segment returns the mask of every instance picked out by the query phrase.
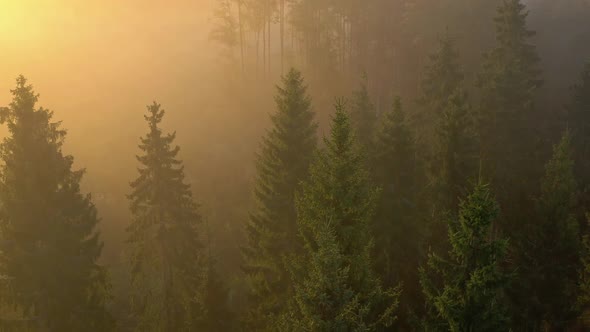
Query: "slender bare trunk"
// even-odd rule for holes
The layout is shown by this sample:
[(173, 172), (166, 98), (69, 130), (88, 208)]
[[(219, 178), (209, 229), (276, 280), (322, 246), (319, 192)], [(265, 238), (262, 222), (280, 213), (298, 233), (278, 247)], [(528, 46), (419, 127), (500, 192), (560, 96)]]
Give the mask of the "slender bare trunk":
[(272, 10), (270, 0), (267, 1), (268, 15), (268, 27), (267, 25), (268, 31), (267, 35), (268, 47), (268, 74), (270, 77), (271, 73), (271, 34), (272, 14)]
[(242, 74), (245, 74), (245, 69), (244, 48), (244, 37), (243, 33), (242, 12), (242, 0), (238, 0), (238, 18), (239, 30), (240, 46), (241, 58)]
[(260, 53), (260, 32), (258, 31), (256, 31), (256, 77), (258, 78), (259, 74), (260, 70), (259, 72)]
[(266, 38), (267, 40), (266, 31), (266, 14), (264, 17), (264, 21), (262, 26), (263, 42), (263, 76), (266, 76), (267, 61), (266, 58)]
[(281, 42), (280, 40), (281, 54), (281, 74), (285, 73), (284, 72), (284, 29), (285, 9), (285, 0), (281, 0), (280, 7), (280, 36)]
[(340, 50), (341, 54), (341, 69), (344, 74), (345, 68), (346, 48), (346, 23), (344, 14), (341, 18), (341, 46)]

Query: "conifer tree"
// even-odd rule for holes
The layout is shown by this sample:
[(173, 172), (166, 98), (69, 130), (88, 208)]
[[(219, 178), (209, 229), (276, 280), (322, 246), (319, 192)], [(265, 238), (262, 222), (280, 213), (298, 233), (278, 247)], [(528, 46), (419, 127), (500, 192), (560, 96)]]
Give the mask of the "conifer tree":
[(52, 122), (53, 112), (43, 108), (36, 108), (38, 96), (23, 76), (18, 76), (15, 90), (11, 90), (13, 99), (9, 106), (2, 109), (0, 120), (8, 126), (8, 135), (0, 146), (0, 157), (2, 161), (0, 183), (0, 279), (0, 283), (7, 282), (3, 299), (23, 314), (23, 319), (33, 321), (34, 329), (45, 331), (107, 331), (113, 328), (113, 322), (104, 307), (108, 297), (108, 287), (105, 269), (97, 263), (103, 247), (96, 229), (99, 220), (90, 196), (81, 193), (80, 184), (85, 170), (72, 170), (73, 157), (62, 152), (66, 131), (60, 128), (60, 122)]
[(577, 185), (574, 177), (570, 135), (567, 131), (559, 144), (555, 145), (552, 159), (546, 165), (540, 196), (536, 201), (537, 221), (527, 229), (525, 240), (518, 249), (518, 254), (523, 256), (520, 260), (519, 270), (522, 281), (519, 288), (526, 294), (533, 294), (527, 297), (514, 297), (520, 299), (519, 306), (521, 316), (514, 319), (525, 324), (525, 328), (540, 330), (544, 326), (554, 330), (564, 330), (576, 316), (573, 304), (576, 298), (579, 261), (581, 247), (578, 222), (574, 212), (577, 196)]
[[(582, 245), (580, 253), (580, 264), (578, 276), (577, 293), (576, 304), (575, 308), (580, 312), (582, 312), (590, 307), (590, 236), (587, 234), (582, 237)], [(587, 219), (590, 220), (590, 216), (587, 216)]]
[(285, 310), (287, 302), (292, 292), (289, 275), (285, 262), (286, 257), (300, 253), (302, 244), (297, 235), (296, 215), (294, 198), (300, 182), (306, 178), (316, 145), (316, 127), (311, 109), (311, 101), (307, 93), (301, 73), (293, 69), (283, 78), (282, 87), (277, 87), (276, 105), (278, 110), (271, 117), (273, 126), (263, 139), (261, 149), (257, 162), (257, 174), (255, 192), (257, 206), (247, 225), (247, 246), (243, 248), (244, 268), (249, 286), (250, 297), (245, 322), (249, 328), (254, 330), (275, 329), (273, 325), (275, 321)]
[(138, 331), (189, 331), (194, 329), (204, 316), (203, 301), (203, 285), (206, 271), (203, 267), (202, 245), (199, 236), (198, 227), (201, 219), (192, 196), (190, 185), (186, 184), (182, 161), (177, 159), (180, 148), (173, 145), (176, 134), (163, 134), (160, 125), (165, 113), (155, 101), (147, 110), (145, 117), (150, 131), (142, 138), (139, 147), (143, 154), (136, 158), (141, 165), (138, 169), (139, 175), (131, 184), (132, 192), (129, 196), (133, 220), (127, 231), (131, 254), (132, 280), (134, 288), (133, 309), (138, 321)]
[(375, 138), (375, 134), (377, 127), (377, 116), (375, 108), (370, 98), (368, 90), (368, 80), (366, 75), (364, 74), (359, 89), (353, 93), (353, 101), (350, 113), (350, 117), (356, 134), (357, 140), (366, 151), (370, 154)]
[[(536, 34), (527, 28), (526, 22), (528, 14), (525, 10), (526, 6), (519, 0), (504, 0), (498, 11), (495, 21), (496, 27), (496, 47), (486, 55), (482, 75), (478, 78), (481, 98), (479, 130), (483, 171), (483, 176), (491, 180), (493, 188), (497, 195), (504, 212), (510, 217), (518, 207), (523, 208), (523, 201), (534, 186), (533, 180), (540, 171), (534, 168), (534, 129), (535, 123), (534, 94), (542, 83), (538, 67), (539, 59), (535, 47), (528, 42)], [(511, 226), (517, 226), (518, 222), (514, 221)]]
[(342, 105), (338, 104), (332, 125), (331, 136), (325, 139), (326, 147), (320, 152), (311, 167), (309, 179), (304, 183), (302, 192), (297, 199), (298, 222), (301, 235), (305, 240), (301, 278), (295, 280), (295, 296), (288, 318), (288, 331), (374, 331), (391, 325), (395, 319), (394, 312), (397, 305), (398, 291), (383, 289), (377, 276), (372, 270), (371, 255), (373, 240), (369, 230), (378, 193), (370, 184), (364, 165), (364, 159), (358, 151), (349, 119)]
[(473, 120), (468, 103), (466, 95), (461, 89), (457, 89), (449, 97), (436, 126), (436, 136), (435, 150), (430, 168), (433, 196), (433, 202), (439, 215), (446, 213), (457, 214), (459, 205), (459, 198), (464, 195), (469, 183), (476, 174), (478, 166), (478, 160), (475, 129)]
[(429, 155), (433, 153), (432, 148), (437, 140), (436, 133), (436, 126), (444, 111), (451, 96), (462, 86), (464, 77), (458, 62), (459, 56), (452, 38), (448, 33), (439, 40), (439, 47), (437, 51), (430, 56), (429, 64), (426, 68), (426, 73), (421, 84), (421, 95), (419, 101), (419, 110), (414, 117), (413, 121), (414, 126), (418, 129), (419, 140)]
[[(536, 113), (534, 102), (535, 93), (542, 84), (538, 67), (539, 61), (535, 46), (530, 44), (530, 39), (536, 34), (527, 28), (527, 16), (526, 7), (521, 0), (504, 0), (495, 19), (496, 27), (496, 47), (486, 55), (482, 74), (479, 78), (481, 100), (478, 131), (480, 142), (481, 176), (490, 181), (495, 194), (503, 211), (495, 226), (496, 230), (510, 235), (511, 245), (517, 248), (525, 241), (527, 230), (535, 219), (535, 206), (533, 198), (538, 190), (538, 179), (542, 177), (542, 163), (538, 162), (535, 130), (537, 126), (539, 117)], [(522, 305), (518, 305), (520, 299), (535, 297), (534, 293), (525, 293), (527, 281), (525, 276), (517, 276), (516, 280), (509, 290), (512, 305), (511, 316), (515, 317), (515, 322), (523, 311)], [(518, 262), (517, 250), (510, 250), (512, 257), (508, 260), (511, 268), (516, 270), (526, 262)]]
[(459, 57), (453, 40), (448, 33), (439, 42), (439, 49), (430, 58), (430, 64), (427, 68), (425, 77), (422, 83), (422, 95), (420, 101), (422, 116), (416, 124), (417, 128), (422, 131), (420, 142), (422, 143), (421, 148), (426, 151), (428, 182), (428, 201), (432, 204), (428, 208), (431, 215), (431, 222), (429, 226), (428, 245), (434, 250), (440, 252), (448, 251), (448, 232), (446, 220), (452, 216), (456, 217), (459, 206), (459, 198), (464, 196), (469, 180), (474, 174), (477, 162), (477, 146), (475, 140), (475, 124), (472, 118), (466, 94), (462, 89), (464, 77), (458, 61)]
[[(574, 169), (576, 178), (579, 182), (582, 192), (581, 198), (582, 200), (582, 206), (587, 206), (590, 201), (590, 63), (587, 63), (581, 75), (579, 82), (572, 88), (573, 96), (572, 101), (568, 108), (568, 112), (567, 125), (572, 134), (572, 147), (574, 154), (573, 156), (575, 161)], [(588, 211), (581, 211), (582, 215)]]
[[(404, 291), (401, 296), (401, 303), (405, 306), (414, 307), (420, 299), (421, 294), (417, 276), (418, 267), (423, 258), (422, 247), (422, 241), (425, 234), (425, 227), (419, 205), (420, 188), (422, 184), (423, 177), (421, 173), (422, 168), (416, 156), (416, 148), (413, 134), (407, 122), (400, 98), (396, 98), (392, 110), (385, 114), (383, 122), (377, 136), (375, 147), (375, 181), (383, 189), (378, 201), (373, 231), (375, 236), (376, 262), (377, 270), (386, 287), (394, 287), (401, 282), (404, 286)], [(400, 319), (402, 323), (406, 321), (405, 312), (400, 312)]]
[(421, 270), (421, 282), (426, 299), (426, 303), (429, 313), (425, 318), (423, 329), (427, 331), (509, 331), (508, 318), (503, 297), (504, 289), (509, 277), (499, 268), (507, 252), (508, 244), (506, 240), (492, 238), (492, 221), (498, 216), (498, 207), (488, 187), (480, 184), (474, 190), (461, 204), (458, 220), (453, 220), (449, 225), (449, 239), (451, 246), (447, 259), (443, 258), (435, 253), (431, 254), (426, 268)]
[(214, 12), (215, 20), (215, 24), (210, 33), (210, 39), (218, 43), (223, 47), (223, 51), (222, 55), (232, 62), (234, 60), (235, 50), (240, 40), (239, 30), (240, 28), (232, 12), (231, 0), (218, 0), (217, 6)]

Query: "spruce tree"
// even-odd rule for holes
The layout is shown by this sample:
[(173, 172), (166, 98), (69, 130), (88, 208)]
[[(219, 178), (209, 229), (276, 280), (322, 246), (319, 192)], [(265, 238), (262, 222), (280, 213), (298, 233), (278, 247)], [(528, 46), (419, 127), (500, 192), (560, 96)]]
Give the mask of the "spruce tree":
[[(527, 28), (527, 17), (526, 6), (519, 0), (504, 0), (495, 19), (496, 27), (496, 47), (486, 55), (482, 74), (479, 78), (479, 84), (481, 99), (478, 134), (480, 139), (481, 175), (490, 182), (502, 209), (502, 214), (495, 226), (497, 230), (510, 235), (515, 250), (509, 251), (513, 257), (508, 260), (512, 269), (518, 270), (526, 262), (520, 262), (516, 249), (526, 241), (527, 230), (535, 219), (535, 206), (533, 198), (538, 190), (538, 179), (542, 177), (542, 168), (537, 155), (539, 149), (536, 145), (536, 129), (539, 117), (534, 106), (535, 93), (542, 84), (538, 67), (539, 59), (535, 47), (529, 41), (536, 34)], [(517, 318), (524, 312), (521, 300), (535, 297), (534, 293), (526, 292), (528, 282), (525, 276), (518, 276), (509, 290), (512, 305), (511, 314), (515, 319), (515, 323), (524, 322)]]
[(271, 117), (273, 127), (267, 133), (263, 140), (257, 162), (257, 175), (255, 187), (256, 206), (246, 227), (247, 237), (247, 246), (243, 248), (244, 264), (243, 268), (246, 274), (249, 288), (249, 304), (244, 320), (247, 327), (254, 330), (274, 329), (275, 320), (285, 311), (287, 302), (292, 293), (289, 274), (285, 261), (288, 257), (300, 253), (302, 244), (297, 235), (296, 215), (294, 197), (301, 181), (306, 178), (316, 145), (316, 126), (313, 119), (314, 115), (311, 109), (311, 101), (307, 93), (301, 73), (293, 69), (282, 79), (282, 86), (277, 88), (276, 102), (277, 110)]
[(474, 123), (466, 95), (461, 89), (457, 89), (449, 97), (436, 126), (436, 139), (434, 145), (435, 149), (430, 168), (431, 180), (434, 208), (438, 215), (449, 213), (456, 215), (458, 211), (460, 197), (464, 196), (470, 182), (476, 174), (478, 166), (478, 156)]
[[(382, 192), (378, 200), (373, 230), (375, 241), (376, 264), (378, 273), (386, 287), (394, 287), (400, 283), (404, 285), (404, 291), (401, 295), (401, 303), (408, 309), (415, 309), (418, 305), (421, 295), (417, 274), (417, 269), (423, 258), (422, 243), (425, 233), (425, 228), (419, 202), (420, 190), (423, 180), (421, 165), (416, 156), (416, 149), (413, 133), (407, 122), (400, 98), (396, 98), (392, 109), (384, 115), (383, 123), (377, 135), (375, 146), (375, 161), (374, 170), (376, 183), (382, 188)], [(406, 323), (406, 309), (400, 315), (401, 323)]]
[(462, 90), (464, 76), (458, 62), (459, 57), (454, 41), (448, 33), (440, 41), (439, 49), (430, 58), (430, 63), (426, 70), (426, 74), (422, 83), (422, 95), (420, 101), (421, 118), (415, 124), (422, 132), (420, 141), (422, 149), (426, 151), (428, 182), (428, 200), (431, 205), (427, 207), (431, 216), (429, 228), (428, 243), (431, 249), (440, 252), (448, 251), (448, 232), (446, 220), (457, 215), (459, 204), (459, 198), (464, 196), (465, 192), (477, 166), (477, 147), (475, 139), (475, 123), (468, 104), (467, 94)]
[[(582, 207), (586, 207), (590, 202), (590, 61), (585, 67), (582, 73), (579, 81), (572, 89), (572, 101), (568, 107), (567, 127), (571, 130), (573, 155), (575, 163), (574, 168), (576, 178), (579, 182), (580, 187), (582, 191), (580, 199)], [(580, 219), (582, 220), (586, 211), (580, 211)]]
[(505, 239), (495, 239), (492, 235), (492, 223), (498, 214), (498, 207), (488, 187), (480, 184), (473, 191), (460, 205), (458, 220), (452, 220), (449, 225), (449, 238), (451, 248), (446, 259), (435, 253), (430, 255), (426, 268), (421, 269), (421, 282), (429, 311), (424, 321), (423, 331), (509, 331), (508, 319), (503, 296), (505, 286), (510, 277), (499, 268), (507, 252), (508, 244)]
[(97, 264), (103, 247), (96, 229), (99, 220), (90, 196), (81, 193), (80, 184), (85, 170), (72, 170), (74, 158), (61, 152), (67, 131), (60, 128), (60, 122), (52, 122), (53, 112), (43, 108), (36, 108), (38, 97), (24, 77), (19, 76), (15, 90), (11, 90), (13, 99), (9, 106), (2, 109), (0, 120), (8, 126), (8, 135), (0, 146), (0, 157), (2, 161), (0, 184), (0, 280), (5, 286), (2, 300), (15, 307), (25, 320), (33, 320), (34, 330), (53, 331), (110, 331), (114, 323), (105, 309), (108, 287), (105, 269)]
[(574, 177), (570, 135), (567, 131), (560, 143), (555, 146), (552, 159), (546, 164), (545, 176), (542, 181), (541, 192), (536, 202), (537, 219), (535, 223), (530, 225), (526, 232), (525, 239), (517, 251), (522, 257), (518, 268), (521, 275), (523, 292), (532, 296), (520, 298), (519, 307), (521, 316), (514, 318), (527, 328), (539, 330), (544, 326), (554, 330), (564, 330), (576, 316), (573, 303), (576, 299), (579, 260), (581, 247), (578, 222), (574, 210), (577, 198), (577, 185)]
[(288, 316), (287, 330), (296, 331), (374, 331), (391, 325), (395, 319), (394, 312), (397, 305), (398, 290), (384, 290), (372, 268), (373, 239), (369, 233), (378, 191), (370, 185), (364, 165), (364, 159), (358, 151), (349, 119), (342, 105), (338, 104), (332, 125), (331, 136), (325, 139), (325, 147), (318, 155), (311, 167), (310, 177), (303, 185), (302, 193), (297, 197), (298, 222), (300, 233), (305, 240), (305, 248), (301, 262), (303, 274), (296, 279), (294, 301)]
[[(575, 308), (580, 312), (583, 312), (589, 308), (590, 308), (590, 235), (587, 234), (582, 237), (582, 245), (580, 253), (580, 264), (578, 274), (577, 293), (576, 304)], [(587, 216), (587, 220), (590, 220), (590, 216)]]
[[(506, 215), (511, 216), (515, 210), (526, 210), (527, 191), (534, 190), (534, 181), (540, 170), (534, 169), (535, 162), (534, 158), (535, 144), (534, 130), (535, 122), (534, 94), (541, 85), (540, 72), (538, 68), (539, 60), (535, 47), (528, 42), (536, 34), (527, 28), (526, 22), (528, 14), (525, 10), (526, 6), (519, 0), (504, 0), (498, 11), (495, 21), (496, 27), (496, 47), (486, 55), (483, 70), (479, 78), (479, 84), (481, 99), (479, 123), (479, 130), (483, 171), (482, 175), (492, 181), (493, 188)], [(519, 222), (515, 221), (509, 226), (517, 226)]]
[(361, 145), (369, 154), (372, 152), (377, 126), (377, 116), (375, 108), (371, 101), (368, 89), (368, 78), (364, 74), (359, 89), (353, 93), (352, 104), (350, 111), (350, 117), (356, 134), (357, 140)]
[(160, 105), (155, 102), (147, 108), (146, 119), (150, 131), (141, 140), (139, 147), (143, 154), (136, 158), (141, 165), (138, 169), (139, 175), (131, 184), (132, 191), (129, 197), (133, 220), (127, 231), (131, 255), (132, 281), (134, 290), (133, 299), (133, 310), (138, 321), (137, 329), (141, 331), (189, 331), (194, 329), (204, 316), (203, 301), (203, 289), (204, 274), (202, 248), (198, 228), (201, 220), (189, 186), (185, 181), (184, 169), (181, 161), (177, 159), (180, 148), (174, 145), (175, 133), (165, 135), (159, 127), (165, 113)]
[(436, 142), (436, 126), (444, 111), (451, 96), (462, 86), (464, 77), (458, 62), (459, 56), (452, 38), (447, 32), (444, 37), (439, 40), (439, 47), (436, 52), (430, 55), (429, 64), (425, 70), (425, 75), (422, 80), (418, 112), (414, 115), (413, 124), (417, 128), (419, 141), (428, 154), (434, 153), (432, 148)]

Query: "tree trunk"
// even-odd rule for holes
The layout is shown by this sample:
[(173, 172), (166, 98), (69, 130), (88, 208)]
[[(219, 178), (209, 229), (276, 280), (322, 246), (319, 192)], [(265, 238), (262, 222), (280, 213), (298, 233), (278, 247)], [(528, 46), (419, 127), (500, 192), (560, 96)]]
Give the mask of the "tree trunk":
[(243, 33), (242, 12), (242, 0), (238, 0), (238, 18), (239, 32), (240, 44), (241, 60), (242, 74), (245, 74), (245, 69), (244, 48), (244, 37)]
[(270, 0), (267, 1), (268, 15), (268, 27), (267, 25), (268, 31), (267, 35), (268, 47), (268, 74), (270, 77), (271, 73), (271, 34), (272, 14), (272, 10)]
[(285, 8), (285, 0), (281, 0), (280, 7), (280, 36), (281, 42), (280, 40), (281, 54), (281, 74), (285, 73), (284, 72), (284, 28)]
[[(265, 65), (267, 64), (266, 55), (266, 15), (264, 15), (263, 26), (262, 24), (263, 42), (263, 76), (266, 76), (266, 70), (267, 66)], [(265, 13), (266, 11), (266, 5), (265, 7)]]
[(260, 33), (258, 30), (256, 33), (256, 76), (258, 79), (259, 73), (259, 64), (260, 56), (259, 52), (260, 48)]

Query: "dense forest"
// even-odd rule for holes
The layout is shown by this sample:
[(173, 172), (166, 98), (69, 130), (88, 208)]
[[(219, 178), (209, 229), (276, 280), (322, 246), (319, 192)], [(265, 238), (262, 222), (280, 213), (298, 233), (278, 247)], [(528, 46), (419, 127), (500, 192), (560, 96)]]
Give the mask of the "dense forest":
[[(111, 84), (117, 88), (95, 92), (103, 104), (147, 105), (119, 115), (93, 107), (77, 111), (76, 121), (62, 121), (60, 113), (43, 107), (32, 72), (18, 76), (0, 106), (3, 139), (0, 143), (0, 331), (590, 331), (590, 6), (589, 0), (203, 0), (195, 9), (207, 17), (205, 49), (185, 42), (193, 38), (190, 10), (178, 17), (184, 34), (173, 34), (167, 19), (153, 27), (153, 62), (170, 70), (147, 66), (140, 79), (158, 82), (167, 103), (157, 100), (137, 100), (123, 69), (135, 60), (118, 66), (121, 82), (83, 79), (100, 88)], [(193, 47), (197, 53), (215, 54), (199, 65), (212, 68), (207, 77), (194, 77), (193, 66), (174, 62), (175, 53)], [(73, 80), (57, 98), (76, 100), (85, 91)], [(70, 133), (79, 125), (94, 142)], [(163, 73), (174, 79), (165, 86), (158, 79)], [(182, 48), (163, 42), (181, 38)], [(131, 25), (133, 13), (120, 14)]]

